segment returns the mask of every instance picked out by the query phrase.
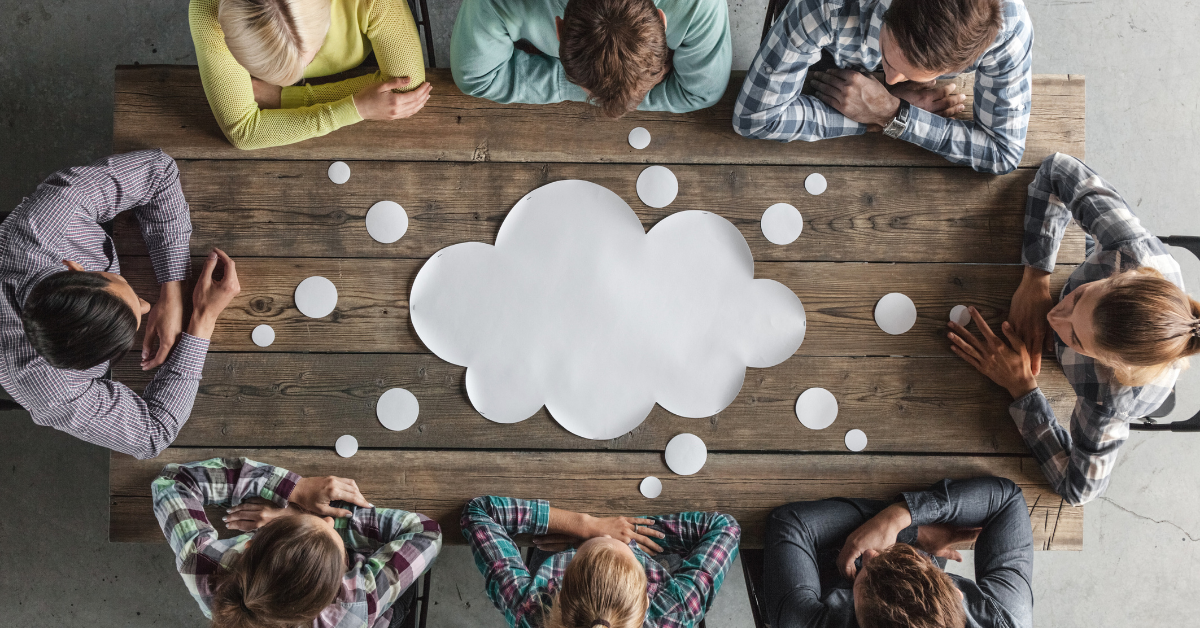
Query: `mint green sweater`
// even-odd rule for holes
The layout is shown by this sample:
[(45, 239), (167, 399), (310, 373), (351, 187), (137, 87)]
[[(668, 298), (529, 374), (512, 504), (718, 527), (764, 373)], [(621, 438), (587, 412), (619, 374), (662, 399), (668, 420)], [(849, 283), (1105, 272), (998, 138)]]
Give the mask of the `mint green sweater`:
[[(456, 85), (466, 94), (504, 103), (547, 103), (587, 100), (583, 89), (567, 80), (558, 55), (559, 46), (554, 19), (562, 16), (568, 0), (463, 0), (453, 31), (451, 45), (451, 66)], [(730, 77), (732, 53), (727, 0), (654, 0), (667, 17), (667, 45), (674, 51), (672, 72), (649, 92), (637, 109), (656, 111), (685, 112), (712, 106), (721, 98)], [(525, 39), (545, 54), (539, 56), (514, 49), (514, 43)]]

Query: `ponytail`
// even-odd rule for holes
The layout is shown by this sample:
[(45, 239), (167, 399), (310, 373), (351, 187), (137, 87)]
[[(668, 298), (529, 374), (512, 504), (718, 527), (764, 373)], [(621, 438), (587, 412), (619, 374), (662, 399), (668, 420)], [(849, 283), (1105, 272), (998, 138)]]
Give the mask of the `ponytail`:
[(1111, 367), (1120, 382), (1127, 385), (1143, 385), (1156, 379), (1168, 368), (1186, 366), (1187, 358), (1200, 352), (1200, 303), (1190, 297), (1178, 286), (1164, 278), (1158, 271), (1151, 268), (1141, 268), (1112, 276), (1108, 290), (1098, 299), (1093, 315), (1096, 343), (1102, 355), (1101, 360)]

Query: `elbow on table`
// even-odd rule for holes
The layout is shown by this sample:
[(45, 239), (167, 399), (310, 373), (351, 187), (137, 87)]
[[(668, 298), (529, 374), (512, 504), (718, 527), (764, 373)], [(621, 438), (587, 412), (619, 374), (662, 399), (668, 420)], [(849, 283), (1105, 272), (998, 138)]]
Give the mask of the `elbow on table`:
[(460, 517), (460, 527), (465, 537), (470, 538), (469, 533), (469, 529), (473, 527), (481, 521), (492, 520), (490, 512), (490, 496), (479, 496), (469, 500), (464, 507)]
[(1022, 159), (1025, 147), (1023, 142), (1005, 145), (1005, 144), (997, 145), (996, 149), (997, 153), (997, 158), (993, 163), (987, 164), (983, 164), (975, 169), (979, 171), (997, 175), (1005, 175), (1011, 173), (1019, 166)]

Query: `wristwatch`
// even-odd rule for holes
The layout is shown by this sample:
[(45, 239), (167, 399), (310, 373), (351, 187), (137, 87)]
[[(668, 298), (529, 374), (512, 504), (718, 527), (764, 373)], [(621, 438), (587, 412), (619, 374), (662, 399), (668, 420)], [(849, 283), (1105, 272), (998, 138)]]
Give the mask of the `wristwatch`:
[(901, 99), (901, 104), (897, 114), (882, 131), (885, 135), (894, 139), (898, 139), (902, 135), (906, 128), (909, 120), (910, 106), (909, 102)]

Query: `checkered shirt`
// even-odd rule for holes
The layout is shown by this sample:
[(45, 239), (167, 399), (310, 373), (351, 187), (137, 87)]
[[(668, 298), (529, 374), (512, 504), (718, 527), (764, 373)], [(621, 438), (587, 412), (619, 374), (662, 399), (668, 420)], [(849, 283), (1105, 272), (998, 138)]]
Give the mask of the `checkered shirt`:
[[(473, 552), (476, 564), (485, 577), (487, 594), (513, 628), (539, 628), (553, 603), (567, 566), (576, 553), (573, 549), (556, 553), (542, 564), (534, 575), (529, 573), (511, 534), (547, 534), (550, 507), (547, 501), (488, 496), (475, 498), (464, 509), (460, 523), (464, 535)], [(738, 550), (740, 527), (731, 516), (713, 512), (686, 512), (659, 517), (646, 517), (656, 521), (654, 528), (666, 534), (666, 538), (656, 541), (667, 554), (680, 554), (683, 558), (682, 564), (673, 574), (631, 541), (630, 547), (645, 570), (651, 602), (643, 624), (644, 628), (688, 628), (698, 625), (711, 605)]]
[[(1106, 488), (1120, 447), (1129, 436), (1129, 422), (1156, 410), (1169, 395), (1181, 369), (1171, 367), (1154, 382), (1141, 386), (1127, 386), (1118, 382), (1111, 370), (1093, 359), (1074, 352), (1055, 333), (1054, 338), (1058, 359), (1077, 396), (1069, 432), (1061, 427), (1040, 388), (1012, 402), (1009, 412), (1052, 486), (1068, 502), (1078, 506), (1097, 498)], [(1077, 159), (1060, 153), (1047, 157), (1029, 187), (1022, 258), (1024, 264), (1049, 272), (1053, 270), (1063, 233), (1072, 218), (1096, 240), (1096, 249), (1070, 276), (1059, 297), (1064, 298), (1080, 285), (1099, 280), (1121, 271), (1141, 267), (1155, 268), (1168, 280), (1183, 288), (1181, 269), (1164, 244), (1144, 228), (1130, 210), (1128, 204), (1110, 184)]]
[[(876, 71), (882, 62), (878, 35), (891, 0), (790, 0), (753, 60), (735, 104), (732, 126), (742, 136), (760, 139), (813, 141), (865, 133), (867, 126), (851, 120), (813, 96), (800, 94), (809, 67), (821, 59), (823, 49), (831, 54), (838, 68)], [(1015, 170), (1023, 156), (1031, 102), (1033, 29), (1022, 0), (1003, 0), (1003, 25), (991, 47), (962, 73), (975, 72), (973, 120), (948, 119), (912, 106), (908, 123), (900, 138), (936, 153), (957, 164), (969, 164), (977, 171), (1002, 174)]]
[[(210, 617), (215, 584), (212, 577), (219, 569), (226, 569), (254, 536), (253, 532), (221, 540), (203, 512), (206, 505), (217, 505), (229, 508), (257, 495), (283, 508), (300, 477), (285, 469), (242, 458), (227, 459), (215, 458), (199, 462), (167, 465), (152, 484), (153, 507), (157, 519), (176, 556), (177, 569), (206, 617)], [(357, 508), (352, 518), (335, 519), (335, 526), (348, 549), (349, 565), (336, 598), (311, 624), (316, 628), (386, 628), (391, 622), (393, 603), (431, 566), (441, 547), (442, 536), (439, 525), (425, 516), (396, 509)]]
[(178, 170), (173, 160), (158, 149), (112, 156), (85, 167), (68, 168), (51, 175), (0, 224), (0, 385), (29, 412), (35, 423), (64, 431), (80, 439), (141, 458), (152, 458), (169, 446), (190, 414), (210, 341), (183, 334), (141, 396), (107, 377), (108, 362), (83, 371), (54, 368), (36, 353), (24, 334), (20, 313), (31, 290), (45, 277), (64, 270), (63, 260), (73, 260), (89, 271), (121, 272), (114, 245), (101, 226), (123, 211), (134, 210), (159, 283), (186, 280), (190, 268), (189, 245), (191, 230), (188, 206), (180, 188)]

